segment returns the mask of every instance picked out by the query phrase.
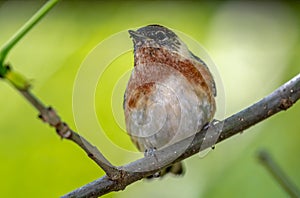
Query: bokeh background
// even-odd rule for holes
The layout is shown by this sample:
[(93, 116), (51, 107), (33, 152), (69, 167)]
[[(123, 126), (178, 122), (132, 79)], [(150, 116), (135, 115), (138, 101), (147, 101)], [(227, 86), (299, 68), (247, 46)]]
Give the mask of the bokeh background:
[[(72, 106), (73, 90), (77, 74), (83, 61), (92, 49), (111, 35), (119, 32), (155, 23), (176, 29), (194, 38), (204, 47), (214, 61), (222, 79), (225, 95), (225, 116), (228, 116), (248, 106), (260, 99), (300, 72), (300, 4), (289, 2), (248, 2), (226, 1), (222, 2), (162, 1), (117, 1), (112, 3), (97, 1), (62, 1), (9, 53), (8, 62), (16, 69), (32, 80), (33, 92), (40, 97), (42, 101), (55, 107), (61, 116), (72, 128), (77, 129)], [(300, 143), (300, 105), (296, 104), (286, 112), (282, 112), (263, 122), (217, 145), (215, 149), (203, 158), (197, 155), (185, 160), (186, 173), (184, 177), (177, 178), (172, 176), (152, 181), (139, 181), (129, 186), (122, 192), (110, 193), (104, 197), (212, 197), (289, 197), (279, 185), (259, 163), (257, 159), (257, 152), (263, 148), (268, 150), (294, 183), (300, 188)], [(104, 174), (85, 154), (81, 149), (71, 142), (60, 139), (51, 128), (37, 119), (37, 112), (11, 87), (1, 80), (0, 85), (0, 185), (1, 197), (58, 197), (100, 177)], [(99, 80), (95, 93), (95, 104), (86, 104), (87, 108), (94, 106), (102, 131), (78, 131), (99, 147), (109, 159), (119, 166), (143, 156), (137, 153), (129, 139), (111, 115), (117, 114), (118, 119), (122, 120), (123, 112), (113, 111), (111, 105), (106, 102), (115, 98), (121, 104), (124, 86), (119, 87), (113, 92), (114, 85), (132, 66), (132, 54), (129, 52), (115, 61), (106, 75)], [(15, 32), (43, 5), (44, 1), (0, 1), (0, 46)], [(104, 134), (105, 140), (95, 139), (94, 134)], [(83, 122), (90, 119), (82, 115)], [(108, 48), (110, 52), (115, 48)], [(83, 102), (86, 96), (82, 95)]]

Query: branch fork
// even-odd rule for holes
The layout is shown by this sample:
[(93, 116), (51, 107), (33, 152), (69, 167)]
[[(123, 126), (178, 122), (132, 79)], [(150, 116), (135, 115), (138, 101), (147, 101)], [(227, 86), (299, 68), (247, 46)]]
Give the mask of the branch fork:
[[(214, 145), (203, 143), (206, 136), (207, 130), (211, 136), (219, 135), (216, 144), (236, 134), (240, 133), (246, 129), (283, 110), (286, 110), (299, 100), (300, 96), (300, 73), (292, 79), (280, 87), (272, 93), (256, 103), (245, 109), (217, 123), (212, 127), (205, 128), (194, 136), (189, 137), (163, 149), (155, 151), (154, 155), (158, 157), (159, 161), (163, 158), (168, 158), (176, 151), (188, 143), (190, 143), (190, 145), (181, 156), (178, 157), (173, 163), (180, 161), (193, 155), (205, 149)], [(104, 176), (95, 181), (73, 191), (63, 196), (63, 198), (84, 197), (97, 197), (113, 191), (123, 190), (124, 188), (132, 183), (157, 172), (161, 167), (157, 166), (157, 159), (154, 157), (145, 157), (123, 166), (125, 173), (119, 180), (113, 180), (109, 179), (109, 176)], [(150, 170), (152, 171), (135, 172), (141, 168), (144, 170)], [(222, 130), (218, 130), (220, 125), (222, 126)]]
[[(260, 101), (245, 109), (218, 123), (213, 127), (209, 127), (194, 135), (160, 150), (155, 151), (153, 156), (143, 158), (126, 165), (118, 167), (111, 164), (97, 148), (84, 138), (74, 131), (63, 121), (52, 107), (47, 107), (34, 96), (30, 91), (30, 83), (25, 77), (11, 69), (5, 62), (7, 55), (14, 46), (28, 33), (30, 29), (36, 25), (39, 20), (43, 18), (48, 11), (56, 4), (58, 0), (49, 0), (26, 24), (1, 47), (0, 52), (0, 78), (6, 79), (32, 106), (38, 110), (40, 119), (47, 123), (56, 130), (57, 134), (63, 139), (67, 139), (72, 141), (82, 148), (86, 153), (97, 165), (103, 169), (106, 175), (101, 178), (67, 194), (63, 198), (76, 197), (87, 197), (91, 198), (103, 195), (113, 191), (123, 190), (127, 186), (136, 181), (153, 174), (165, 167), (189, 157), (228, 138), (281, 111), (290, 108), (300, 97), (300, 73), (288, 82)], [(190, 145), (184, 152), (173, 161), (168, 163), (163, 163), (167, 159), (174, 159), (174, 153), (181, 149), (186, 147), (186, 145)], [(207, 143), (207, 138), (217, 140), (217, 142)], [(208, 130), (210, 137), (205, 136)], [(222, 126), (221, 131), (217, 126)], [(146, 170), (138, 172), (136, 170)]]

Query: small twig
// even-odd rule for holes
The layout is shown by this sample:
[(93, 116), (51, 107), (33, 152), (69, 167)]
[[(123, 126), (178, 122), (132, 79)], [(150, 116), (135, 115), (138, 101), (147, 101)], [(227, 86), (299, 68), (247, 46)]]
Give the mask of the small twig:
[(271, 174), (277, 181), (281, 186), (291, 197), (298, 198), (300, 197), (300, 192), (297, 188), (290, 180), (286, 174), (285, 174), (279, 166), (272, 158), (268, 152), (264, 150), (260, 150), (258, 154), (258, 158), (261, 163)]
[(29, 90), (16, 89), (32, 104), (33, 108), (34, 107), (40, 112), (39, 118), (40, 118), (51, 126), (55, 128), (57, 133), (61, 138), (68, 139), (74, 142), (82, 148), (93, 161), (94, 161), (103, 169), (110, 179), (115, 180), (121, 178), (122, 171), (118, 169), (109, 162), (102, 154), (98, 149), (77, 133), (70, 129), (66, 123), (61, 121), (60, 117), (57, 114), (53, 108), (44, 106), (35, 96), (31, 94)]
[[(283, 110), (286, 110), (292, 106), (300, 97), (300, 73), (298, 75), (258, 102), (220, 122), (212, 128), (207, 129), (213, 140), (216, 135), (219, 136), (217, 143), (218, 143), (242, 131)], [(169, 163), (162, 167), (160, 165), (154, 157), (147, 158), (145, 157), (122, 167), (126, 174), (124, 174), (121, 181), (112, 181), (106, 176), (99, 179), (73, 191), (68, 194), (63, 196), (63, 198), (80, 198), (87, 197), (91, 198), (98, 197), (113, 191), (123, 190), (127, 186), (134, 182), (154, 173), (160, 169), (169, 165)], [(177, 162), (189, 157), (205, 149), (214, 145), (205, 144), (205, 146), (202, 145), (207, 131), (204, 130), (191, 137), (185, 139), (170, 146), (155, 152), (156, 159), (169, 159), (173, 157), (174, 151), (182, 150), (182, 148), (189, 144), (190, 145), (181, 156), (180, 156), (173, 162)], [(142, 168), (144, 170), (150, 170), (152, 171), (138, 172), (137, 171)], [(224, 124), (221, 131), (218, 130), (222, 124)]]

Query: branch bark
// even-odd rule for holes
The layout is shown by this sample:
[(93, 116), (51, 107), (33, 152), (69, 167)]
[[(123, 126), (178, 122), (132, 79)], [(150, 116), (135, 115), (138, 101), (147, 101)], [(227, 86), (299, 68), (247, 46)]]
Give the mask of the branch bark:
[[(292, 106), (300, 97), (300, 74), (299, 74), (277, 89), (269, 95), (247, 108), (233, 115), (222, 121), (218, 122), (215, 126), (201, 131), (194, 136), (185, 139), (161, 150), (155, 152), (154, 156), (148, 156), (118, 168), (122, 170), (122, 176), (117, 180), (112, 180), (106, 175), (101, 178), (94, 181), (63, 196), (63, 198), (70, 198), (97, 197), (109, 193), (109, 192), (123, 190), (127, 186), (136, 181), (155, 173), (156, 172), (161, 169), (162, 160), (173, 158), (174, 152), (188, 144), (190, 145), (181, 156), (178, 157), (173, 163), (183, 160), (209, 147), (215, 146), (213, 141), (209, 144), (205, 138), (207, 138), (206, 133), (209, 132), (211, 140), (218, 136), (217, 143), (218, 143), (235, 135), (273, 115), (283, 110), (286, 110)], [(145, 170), (150, 170), (152, 171), (136, 172), (142, 168)], [(202, 144), (205, 139), (206, 145)], [(222, 126), (223, 126), (221, 130), (217, 130)], [(164, 167), (171, 165), (167, 164)]]
[(39, 118), (50, 125), (50, 126), (55, 128), (58, 135), (62, 138), (67, 139), (72, 141), (82, 148), (92, 160), (98, 164), (106, 173), (112, 180), (117, 179), (121, 176), (121, 172), (107, 160), (99, 150), (84, 138), (74, 131), (68, 127), (66, 123), (62, 121), (56, 112), (52, 107), (47, 107), (43, 104), (27, 89), (20, 89), (16, 87), (17, 90), (30, 102), (32, 106), (36, 108), (40, 112)]

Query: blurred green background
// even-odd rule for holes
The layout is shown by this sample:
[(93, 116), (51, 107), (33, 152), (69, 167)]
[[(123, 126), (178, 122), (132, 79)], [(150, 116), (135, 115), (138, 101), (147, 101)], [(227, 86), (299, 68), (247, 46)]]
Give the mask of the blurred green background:
[[(54, 8), (11, 52), (7, 60), (16, 69), (32, 80), (34, 93), (46, 103), (52, 105), (72, 128), (76, 129), (72, 105), (73, 86), (81, 64), (91, 50), (102, 41), (111, 35), (122, 31), (156, 23), (181, 31), (197, 40), (207, 51), (215, 63), (222, 80), (226, 98), (222, 100), (225, 105), (225, 116), (228, 116), (257, 101), (300, 72), (300, 7), (300, 3), (268, 2), (251, 2), (243, 3), (235, 1), (214, 2), (164, 1), (117, 1), (112, 3), (97, 1), (61, 1)], [(242, 133), (216, 146), (216, 149), (203, 158), (197, 155), (185, 160), (186, 174), (183, 178), (167, 177), (153, 181), (139, 181), (129, 186), (123, 191), (106, 195), (105, 197), (267, 197), (289, 197), (258, 162), (256, 155), (259, 149), (264, 148), (268, 150), (293, 181), (300, 187), (299, 155), (300, 147), (300, 105), (296, 104), (286, 112), (282, 112)], [(12, 88), (7, 83), (0, 81), (1, 105), (0, 118), (0, 185), (1, 197), (58, 197), (102, 176), (103, 172), (87, 157), (83, 151), (71, 142), (60, 139), (51, 128), (37, 119), (37, 112)], [(103, 150), (108, 159), (119, 165), (127, 163), (142, 156), (137, 154), (128, 137), (112, 117), (112, 105), (106, 103), (113, 97), (117, 105), (116, 112), (118, 119), (122, 120), (121, 105), (124, 86), (120, 86), (113, 90), (115, 84), (126, 72), (132, 68), (132, 52), (127, 52), (114, 62), (115, 66), (109, 68), (105, 76), (99, 78), (95, 93), (95, 104), (81, 104), (87, 108), (95, 106), (102, 132), (92, 130), (78, 131)], [(44, 1), (0, 1), (0, 46), (15, 32), (43, 5)], [(82, 122), (88, 121), (89, 117), (82, 115)], [(110, 138), (97, 139), (98, 134)], [(115, 46), (106, 50), (114, 52)], [(82, 102), (87, 97), (82, 93)]]

